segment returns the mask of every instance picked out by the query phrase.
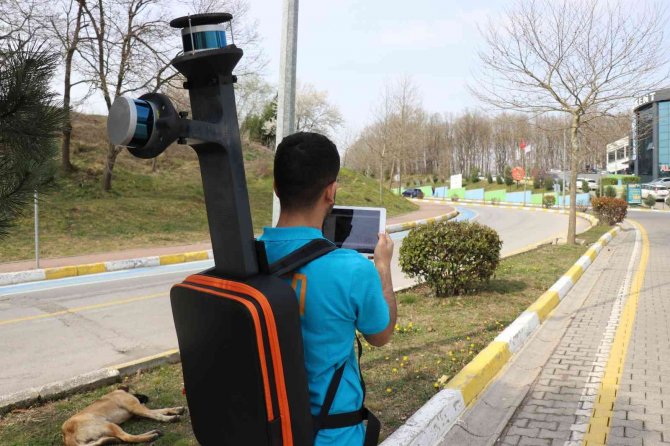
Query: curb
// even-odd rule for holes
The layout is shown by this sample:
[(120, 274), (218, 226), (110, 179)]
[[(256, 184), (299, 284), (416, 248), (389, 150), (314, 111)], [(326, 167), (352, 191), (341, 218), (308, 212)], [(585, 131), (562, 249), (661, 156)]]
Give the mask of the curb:
[[(512, 203), (500, 204), (493, 204), (486, 202), (471, 200), (452, 202), (448, 202), (445, 200), (438, 198), (425, 198), (422, 200), (414, 200), (412, 201), (427, 202), (435, 202), (447, 204), (454, 207), (461, 206), (481, 206), (529, 211), (534, 212), (540, 212), (558, 214), (569, 214), (569, 210), (559, 209), (549, 209), (545, 208)], [(597, 225), (599, 221), (595, 216), (581, 212), (576, 212), (576, 215), (591, 222), (593, 225)]]
[(103, 386), (121, 382), (123, 378), (138, 372), (148, 370), (167, 363), (176, 363), (180, 361), (179, 351), (175, 349), (142, 359), (86, 373), (73, 378), (48, 384), (43, 386), (29, 389), (0, 397), (0, 416), (16, 409), (22, 409), (49, 401), (59, 399), (82, 391), (95, 389)]
[(447, 383), (446, 387), (434, 396), (381, 444), (381, 446), (416, 446), (436, 445), (441, 441), (465, 410), (486, 387), (513, 355), (519, 351), (529, 337), (541, 324), (567, 294), (593, 262), (599, 253), (621, 229), (617, 226), (601, 236), (575, 263), (572, 267), (505, 329), (467, 365)]
[[(0, 273), (0, 286), (12, 285), (21, 283), (56, 279), (100, 273), (181, 263), (213, 259), (212, 249), (205, 251), (200, 251), (166, 255), (95, 263), (24, 271), (7, 273)], [(446, 214), (426, 219), (386, 226), (387, 232), (392, 233), (405, 231), (417, 226), (452, 219), (458, 215), (458, 211), (455, 210)]]

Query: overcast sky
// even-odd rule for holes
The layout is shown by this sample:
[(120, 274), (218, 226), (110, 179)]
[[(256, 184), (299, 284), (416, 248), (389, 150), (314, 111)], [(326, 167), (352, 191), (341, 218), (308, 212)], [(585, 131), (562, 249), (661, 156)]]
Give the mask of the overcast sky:
[[(345, 119), (347, 128), (355, 132), (371, 121), (370, 110), (378, 99), (385, 83), (406, 75), (410, 75), (418, 87), (426, 110), (434, 112), (456, 112), (475, 105), (464, 86), (476, 62), (476, 51), (480, 38), (476, 25), (486, 23), (487, 17), (496, 14), (504, 2), (492, 0), (414, 0), (410, 2), (394, 0), (341, 0), (337, 1), (301, 0), (299, 18), (297, 77), (300, 81), (314, 84), (319, 89), (328, 91), (331, 102), (337, 105)], [(259, 27), (270, 62), (266, 73), (269, 80), (276, 84), (278, 79), (282, 6), (283, 0), (255, 0), (251, 4), (251, 15), (259, 20)]]
[[(388, 0), (300, 0), (297, 75), (299, 81), (313, 84), (318, 90), (327, 90), (331, 102), (339, 108), (345, 120), (345, 127), (338, 132), (336, 139), (340, 141), (346, 133), (353, 134), (371, 122), (371, 111), (379, 97), (385, 83), (409, 74), (417, 86), (425, 109), (430, 112), (448, 112), (457, 113), (467, 108), (479, 107), (465, 87), (477, 65), (477, 51), (482, 41), (477, 26), (485, 26), (489, 18), (495, 20), (513, 0), (414, 0), (410, 1)], [(266, 79), (275, 86), (278, 82), (280, 41), (283, 0), (248, 0), (250, 5), (249, 18), (257, 20), (264, 50), (269, 62), (265, 74)], [(85, 112), (105, 113), (105, 108), (101, 98), (95, 97), (83, 108)], [(184, 11), (175, 11), (176, 16)]]

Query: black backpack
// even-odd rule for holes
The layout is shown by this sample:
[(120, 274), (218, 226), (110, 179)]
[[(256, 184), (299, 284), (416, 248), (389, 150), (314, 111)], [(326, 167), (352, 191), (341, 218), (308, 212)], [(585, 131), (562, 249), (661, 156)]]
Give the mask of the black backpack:
[[(336, 370), (330, 383), (319, 416), (311, 416), (299, 313), (299, 305), (294, 290), (281, 277), (337, 248), (326, 239), (317, 239), (268, 266), (263, 243), (256, 242), (261, 274), (242, 280), (220, 278), (211, 270), (190, 276), (172, 288), (171, 295), (172, 310), (180, 349), (185, 389), (195, 436), (202, 446), (236, 445), (269, 446), (312, 446), (319, 430), (351, 426), (367, 420), (365, 446), (377, 445), (380, 429), (379, 420), (364, 407), (354, 412), (330, 415), (329, 411), (344, 370), (344, 364)], [(363, 350), (357, 337), (359, 362)], [(361, 375), (364, 397), (365, 386)]]

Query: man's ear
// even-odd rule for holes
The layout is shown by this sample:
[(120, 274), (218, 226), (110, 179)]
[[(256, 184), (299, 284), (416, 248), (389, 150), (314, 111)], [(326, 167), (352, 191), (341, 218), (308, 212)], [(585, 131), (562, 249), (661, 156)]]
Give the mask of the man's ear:
[(333, 205), (335, 203), (335, 199), (337, 186), (337, 182), (335, 180), (334, 182), (328, 185), (325, 190), (324, 197), (327, 202), (329, 205)]

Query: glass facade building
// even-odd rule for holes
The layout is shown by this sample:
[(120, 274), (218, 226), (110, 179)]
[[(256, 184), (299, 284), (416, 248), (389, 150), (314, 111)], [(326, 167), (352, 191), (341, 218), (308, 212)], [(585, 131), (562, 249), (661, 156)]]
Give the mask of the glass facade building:
[(632, 128), (633, 134), (633, 150), (635, 162), (635, 173), (641, 177), (642, 182), (650, 181), (661, 177), (670, 176), (670, 89), (664, 89), (646, 95), (638, 100), (637, 106), (634, 110), (634, 120)]

